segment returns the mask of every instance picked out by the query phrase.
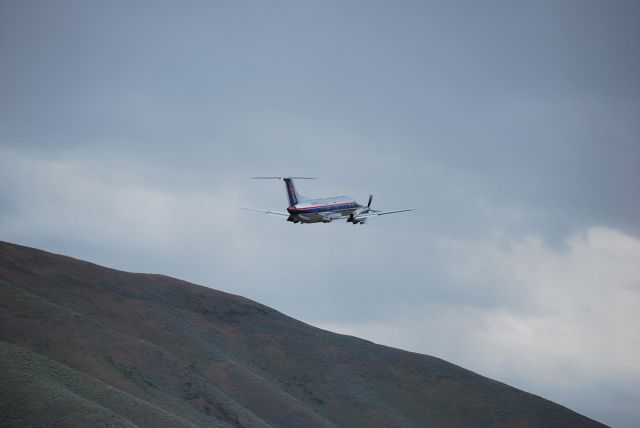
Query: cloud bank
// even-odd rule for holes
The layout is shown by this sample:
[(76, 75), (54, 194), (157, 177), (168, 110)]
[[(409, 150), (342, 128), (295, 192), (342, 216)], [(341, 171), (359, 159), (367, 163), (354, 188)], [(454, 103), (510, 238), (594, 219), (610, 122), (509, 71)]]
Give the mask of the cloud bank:
[[(497, 295), (496, 301), (481, 304), (434, 301), (421, 311), (403, 315), (390, 322), (353, 324), (349, 325), (322, 324), (327, 329), (367, 338), (377, 342), (440, 356), (489, 376), (509, 382), (537, 395), (546, 390), (546, 396), (587, 414), (600, 413), (621, 426), (631, 426), (635, 419), (631, 415), (640, 395), (634, 387), (640, 380), (640, 332), (637, 328), (640, 322), (640, 238), (605, 227), (593, 227), (567, 237), (562, 248), (551, 247), (538, 238), (530, 237), (514, 241), (498, 234), (492, 241), (473, 242), (451, 240), (441, 241), (439, 247), (449, 264), (446, 269), (451, 282), (468, 288), (483, 287), (482, 292)], [(590, 401), (589, 408), (581, 404)]]

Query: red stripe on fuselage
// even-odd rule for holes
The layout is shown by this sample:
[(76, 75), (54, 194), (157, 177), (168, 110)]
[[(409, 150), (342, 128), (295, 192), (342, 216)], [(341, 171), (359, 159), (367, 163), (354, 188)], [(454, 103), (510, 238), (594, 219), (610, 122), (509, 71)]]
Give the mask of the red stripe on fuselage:
[(346, 205), (350, 205), (349, 207), (345, 207), (345, 209), (356, 208), (358, 207), (358, 204), (352, 201), (353, 202), (335, 203), (337, 204), (325, 205), (319, 205), (307, 207), (298, 208), (296, 207), (287, 209), (291, 212), (292, 211), (302, 211), (306, 210), (323, 208), (324, 209), (329, 209), (332, 207), (334, 207)]

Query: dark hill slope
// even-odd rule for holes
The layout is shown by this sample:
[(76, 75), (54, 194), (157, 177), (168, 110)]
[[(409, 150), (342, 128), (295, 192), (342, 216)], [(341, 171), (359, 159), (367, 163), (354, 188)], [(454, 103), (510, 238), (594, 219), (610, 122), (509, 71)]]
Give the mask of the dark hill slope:
[(158, 408), (114, 388), (89, 376), (18, 346), (0, 341), (0, 412), (2, 425), (15, 426), (43, 426), (45, 421), (50, 423), (46, 426), (79, 427), (126, 427), (145, 426), (161, 428), (196, 428), (194, 424), (171, 415)]
[[(73, 369), (76, 387), (67, 405), (78, 405), (75, 397), (99, 408), (91, 418), (121, 418), (141, 426), (159, 426), (150, 420), (166, 421), (171, 417), (183, 424), (241, 426), (320, 427), (430, 426), (443, 427), (582, 427), (602, 425), (554, 403), (481, 376), (434, 357), (407, 352), (314, 328), (250, 300), (164, 276), (127, 273), (21, 246), (0, 242), (0, 340), (22, 347), (9, 349), (10, 358), (2, 358), (2, 369), (26, 375), (15, 353), (30, 351), (44, 357), (37, 365), (38, 377), (56, 379), (54, 361)], [(46, 400), (47, 389), (17, 389), (14, 402), (2, 403), (2, 417), (6, 423), (13, 409), (23, 409), (27, 400)], [(99, 402), (86, 394), (93, 389), (109, 388), (113, 401)], [(136, 397), (138, 420), (116, 397)], [(46, 417), (62, 426), (66, 415), (57, 416), (54, 408)], [(30, 353), (26, 358), (38, 359)]]

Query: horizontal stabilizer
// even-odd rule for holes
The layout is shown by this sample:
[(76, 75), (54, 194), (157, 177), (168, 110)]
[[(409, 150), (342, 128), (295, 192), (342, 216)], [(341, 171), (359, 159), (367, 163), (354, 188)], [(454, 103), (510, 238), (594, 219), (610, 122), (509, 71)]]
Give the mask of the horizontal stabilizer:
[(316, 179), (312, 177), (288, 177), (266, 176), (259, 176), (257, 177), (251, 177), (251, 179), (271, 179), (282, 180), (285, 182), (285, 186), (289, 203), (289, 206), (293, 206), (297, 205), (300, 201), (304, 201), (308, 199), (298, 193), (295, 187), (293, 180), (296, 179)]
[(317, 179), (314, 177), (286, 177), (268, 176), (261, 176), (257, 177), (250, 177), (250, 179), (276, 179), (280, 180), (291, 179)]

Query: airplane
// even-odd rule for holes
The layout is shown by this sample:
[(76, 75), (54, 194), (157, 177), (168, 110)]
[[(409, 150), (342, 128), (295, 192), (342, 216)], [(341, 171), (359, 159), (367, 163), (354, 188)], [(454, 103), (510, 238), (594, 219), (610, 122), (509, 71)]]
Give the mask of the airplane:
[(276, 211), (239, 207), (241, 209), (267, 214), (287, 217), (287, 221), (296, 223), (329, 223), (335, 220), (346, 219), (348, 223), (364, 225), (369, 217), (386, 215), (411, 211), (416, 209), (406, 209), (391, 211), (380, 211), (371, 209), (373, 195), (369, 195), (367, 206), (358, 204), (353, 198), (346, 196), (339, 196), (319, 198), (307, 198), (298, 193), (293, 180), (298, 179), (316, 179), (312, 177), (251, 177), (251, 179), (270, 180), (284, 180), (289, 203), (286, 213)]

